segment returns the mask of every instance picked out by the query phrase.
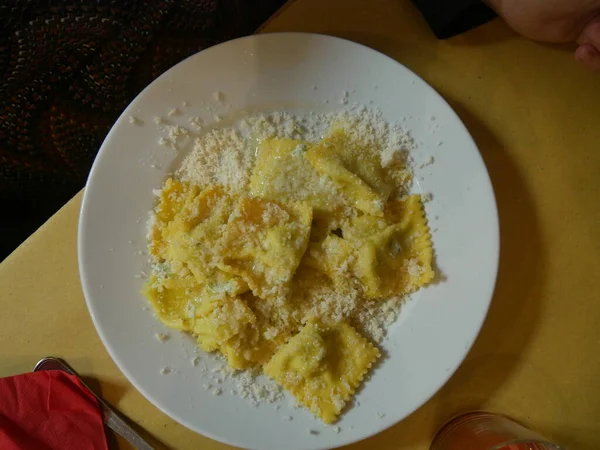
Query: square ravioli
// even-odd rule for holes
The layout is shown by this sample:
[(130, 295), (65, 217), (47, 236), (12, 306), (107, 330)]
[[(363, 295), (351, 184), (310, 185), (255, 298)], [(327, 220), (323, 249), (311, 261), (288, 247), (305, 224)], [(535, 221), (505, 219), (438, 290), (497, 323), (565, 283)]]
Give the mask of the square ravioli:
[(432, 265), (433, 255), (432, 244), (421, 201), (419, 195), (413, 195), (402, 201), (397, 201), (387, 209), (386, 213), (398, 222), (372, 235), (359, 250), (356, 265), (359, 278), (365, 287), (365, 295), (370, 298), (380, 298), (400, 294), (410, 293), (430, 282), (434, 276)]
[(164, 222), (170, 222), (182, 209), (186, 201), (194, 197), (200, 192), (200, 188), (196, 185), (179, 181), (172, 178), (168, 178), (160, 192), (159, 196), (159, 200), (155, 210), (156, 215), (158, 220)]
[(287, 202), (304, 201), (313, 207), (315, 216), (318, 216), (332, 212), (343, 206), (342, 199), (334, 184), (329, 178), (316, 171), (306, 158), (306, 153), (309, 147), (305, 142), (289, 139), (278, 139), (274, 138), (265, 140), (259, 144), (257, 156), (250, 183), (250, 194), (272, 200)]
[(306, 407), (328, 424), (335, 422), (347, 402), (357, 389), (364, 376), (380, 355), (379, 350), (367, 341), (348, 324), (340, 323), (326, 326), (309, 321), (297, 335), (292, 338), (287, 344), (281, 347), (264, 368), (265, 373), (292, 393), (301, 405)]
[(210, 307), (204, 309), (202, 316), (196, 319), (192, 332), (196, 337), (199, 344), (205, 351), (211, 352), (216, 350), (226, 343), (229, 339), (242, 333), (246, 326), (254, 323), (256, 319), (253, 313), (243, 301), (238, 297), (225, 297), (224, 299), (212, 302)]
[(239, 276), (247, 282), (254, 295), (263, 299), (287, 297), (291, 280), (308, 244), (312, 218), (312, 209), (308, 204), (301, 202), (286, 203), (274, 202), (255, 197), (242, 197), (238, 202), (231, 216), (224, 236), (221, 242), (222, 262), (221, 269)]
[(178, 330), (188, 331), (192, 329), (195, 321), (193, 298), (201, 293), (201, 288), (197, 284), (194, 278), (191, 274), (181, 277), (177, 276), (159, 277), (155, 274), (152, 274), (142, 290), (143, 294), (147, 297), (153, 309), (158, 317), (165, 325)]
[(217, 252), (218, 242), (224, 231), (232, 208), (233, 199), (219, 187), (209, 187), (193, 196), (188, 196), (181, 205), (180, 209), (162, 229), (162, 240), (164, 247), (163, 258), (174, 263), (184, 265), (189, 269), (200, 283), (207, 283), (214, 279), (219, 257)]
[(238, 295), (248, 290), (247, 284), (241, 279), (225, 272), (215, 271), (213, 280), (208, 284), (200, 284), (184, 265), (177, 273), (172, 271), (173, 264), (163, 263), (158, 271), (160, 276), (156, 272), (151, 275), (142, 292), (149, 300), (153, 309), (162, 322), (171, 327), (179, 330), (188, 331), (193, 329), (198, 318), (207, 316), (228, 297)]
[(190, 199), (195, 197), (200, 191), (199, 187), (188, 183), (184, 183), (169, 177), (165, 182), (163, 187), (160, 191), (158, 202), (156, 206), (153, 210), (153, 222), (149, 229), (149, 244), (148, 248), (151, 255), (157, 258), (165, 258), (166, 247), (165, 236), (165, 228), (181, 211), (185, 203)]
[(313, 268), (326, 275), (340, 288), (345, 284), (353, 274), (353, 269), (355, 258), (353, 246), (349, 241), (341, 238), (334, 234), (330, 234), (320, 242), (310, 244), (302, 261), (303, 265)]
[(316, 145), (308, 150), (306, 157), (316, 170), (330, 177), (339, 190), (343, 193), (351, 205), (368, 214), (383, 216), (384, 205), (392, 189), (392, 185), (381, 165), (381, 158), (369, 149), (352, 142), (342, 130), (335, 130)]
[(314, 268), (327, 276), (336, 283), (337, 289), (345, 289), (354, 284), (353, 281), (356, 277), (356, 262), (358, 251), (374, 234), (384, 229), (391, 224), (386, 218), (364, 214), (343, 219), (340, 223), (340, 227), (334, 232), (329, 232), (323, 239), (310, 243), (301, 264)]

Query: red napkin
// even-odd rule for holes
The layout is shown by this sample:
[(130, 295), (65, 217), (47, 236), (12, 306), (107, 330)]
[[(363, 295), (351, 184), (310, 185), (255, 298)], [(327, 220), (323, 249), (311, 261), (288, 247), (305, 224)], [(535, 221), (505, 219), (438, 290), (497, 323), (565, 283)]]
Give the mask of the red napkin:
[(78, 378), (61, 371), (56, 370), (29, 373), (0, 379), (0, 450), (107, 450), (107, 446), (101, 413), (98, 403), (92, 393), (82, 385)]

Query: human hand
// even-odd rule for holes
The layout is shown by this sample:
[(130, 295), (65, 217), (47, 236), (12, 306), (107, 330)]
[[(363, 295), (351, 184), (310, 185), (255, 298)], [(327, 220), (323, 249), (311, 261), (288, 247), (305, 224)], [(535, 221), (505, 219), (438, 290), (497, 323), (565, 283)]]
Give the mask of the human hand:
[(600, 0), (485, 0), (514, 30), (527, 37), (541, 42), (563, 43), (574, 42), (578, 44), (575, 54), (576, 59), (592, 70), (600, 71)]

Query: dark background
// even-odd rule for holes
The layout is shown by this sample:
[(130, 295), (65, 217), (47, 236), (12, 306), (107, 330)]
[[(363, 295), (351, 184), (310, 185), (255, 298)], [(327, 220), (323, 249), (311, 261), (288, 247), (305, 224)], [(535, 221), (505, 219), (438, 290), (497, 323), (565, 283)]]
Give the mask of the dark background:
[(162, 73), (181, 60), (203, 49), (223, 41), (250, 34), (281, 6), (286, 0), (215, 0), (51, 1), (4, 0), (0, 6), (0, 261), (4, 258), (84, 186), (91, 164), (105, 136), (120, 113), (140, 91)]

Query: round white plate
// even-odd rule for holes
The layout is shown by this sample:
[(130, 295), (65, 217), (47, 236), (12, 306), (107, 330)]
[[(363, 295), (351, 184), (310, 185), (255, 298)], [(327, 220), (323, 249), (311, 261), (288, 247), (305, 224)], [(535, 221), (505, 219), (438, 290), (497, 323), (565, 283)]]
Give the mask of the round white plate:
[[(84, 294), (95, 326), (110, 355), (134, 386), (156, 406), (180, 423), (211, 438), (240, 447), (260, 449), (279, 449), (283, 441), (287, 450), (336, 447), (368, 437), (400, 421), (427, 401), (450, 377), (473, 344), (488, 310), (496, 277), (499, 252), (499, 236), (496, 204), (488, 174), (472, 138), (452, 109), (432, 88), (399, 63), (369, 48), (338, 38), (311, 34), (287, 33), (250, 36), (212, 47), (178, 64), (147, 87), (126, 109), (104, 141), (92, 169), (85, 192), (79, 226), (79, 264)], [(208, 372), (190, 363), (196, 352), (192, 339), (174, 331), (167, 342), (159, 342), (154, 333), (167, 331), (153, 316), (140, 292), (144, 281), (137, 276), (147, 265), (145, 250), (146, 220), (155, 200), (152, 190), (160, 186), (166, 175), (180, 163), (181, 156), (159, 144), (160, 133), (152, 118), (160, 116), (189, 127), (187, 117), (198, 116), (212, 122), (216, 113), (228, 119), (247, 109), (326, 110), (341, 109), (344, 95), (349, 101), (380, 108), (387, 120), (403, 120), (420, 147), (412, 154), (418, 164), (433, 155), (435, 163), (417, 171), (418, 190), (433, 193), (433, 200), (426, 205), (437, 261), (443, 280), (418, 292), (405, 306), (382, 346), (387, 356), (357, 395), (355, 406), (346, 411), (337, 425), (342, 431), (321, 424), (309, 412), (291, 407), (285, 399), (278, 410), (270, 403), (254, 407), (238, 396), (229, 394), (229, 387), (219, 397), (204, 389), (213, 359), (203, 356)], [(224, 94), (222, 103), (214, 100), (216, 90)], [(182, 114), (168, 117), (168, 111), (176, 107)], [(160, 374), (164, 366), (173, 370), (168, 374)], [(138, 120), (130, 124), (130, 115)]]

